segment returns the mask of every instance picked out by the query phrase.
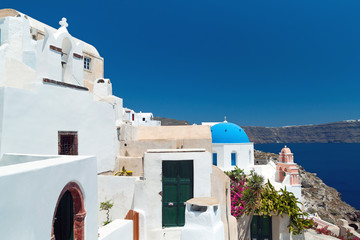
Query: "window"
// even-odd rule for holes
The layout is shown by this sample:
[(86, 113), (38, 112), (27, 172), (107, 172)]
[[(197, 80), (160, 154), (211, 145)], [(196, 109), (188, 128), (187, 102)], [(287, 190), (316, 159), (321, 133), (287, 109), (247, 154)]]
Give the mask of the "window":
[(236, 153), (234, 152), (232, 153), (231, 154), (231, 164), (232, 166), (236, 166)]
[(142, 118), (143, 121), (145, 121), (145, 118)]
[(91, 58), (85, 57), (84, 58), (84, 69), (89, 70), (90, 70), (90, 68)]
[(58, 154), (61, 155), (78, 155), (78, 137), (77, 132), (65, 132), (59, 131), (58, 134)]
[(217, 153), (213, 153), (213, 165), (217, 166)]
[(134, 121), (134, 114), (132, 114), (132, 121)]

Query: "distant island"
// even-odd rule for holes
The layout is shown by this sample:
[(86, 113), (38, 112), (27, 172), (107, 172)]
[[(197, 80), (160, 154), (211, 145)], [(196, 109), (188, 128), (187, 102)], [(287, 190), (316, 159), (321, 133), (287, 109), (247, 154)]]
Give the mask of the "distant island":
[[(246, 126), (241, 126), (247, 134), (251, 142), (258, 144), (271, 143), (360, 143), (360, 120), (348, 120), (344, 121), (313, 125), (292, 126), (276, 127)], [(160, 120), (163, 126), (176, 125), (189, 125), (190, 123), (185, 120), (178, 120), (160, 117), (156, 117), (155, 120)]]

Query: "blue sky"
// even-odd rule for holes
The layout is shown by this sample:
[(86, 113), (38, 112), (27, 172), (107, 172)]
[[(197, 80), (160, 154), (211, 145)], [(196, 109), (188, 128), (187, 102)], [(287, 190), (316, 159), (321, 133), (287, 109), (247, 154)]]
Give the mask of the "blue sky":
[(137, 111), (150, 111), (155, 115), (198, 123), (202, 121), (222, 121), (225, 114), (229, 121), (245, 126), (277, 126), (324, 123), (349, 119), (360, 119), (360, 1), (308, 0), (299, 1), (255, 0), (202, 1), (146, 0), (90, 1), (6, 1), (1, 1), (0, 8), (13, 8), (49, 25), (57, 28), (60, 18), (67, 17), (69, 25), (68, 30), (74, 36), (95, 46), (105, 60), (105, 77), (112, 79), (114, 95), (124, 98), (124, 105)]

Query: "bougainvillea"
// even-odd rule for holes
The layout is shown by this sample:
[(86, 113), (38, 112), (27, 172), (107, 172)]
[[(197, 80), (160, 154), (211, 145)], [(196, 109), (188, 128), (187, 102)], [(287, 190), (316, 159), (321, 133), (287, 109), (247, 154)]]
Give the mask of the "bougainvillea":
[(236, 167), (233, 171), (227, 172), (225, 173), (230, 177), (231, 181), (230, 187), (231, 201), (231, 213), (236, 219), (240, 218), (242, 214), (243, 216), (245, 203), (242, 199), (243, 195), (243, 191), (246, 189), (245, 184), (246, 180), (246, 176), (242, 170)]
[(245, 188), (244, 187), (244, 182), (237, 182), (239, 183), (233, 182), (235, 183), (231, 184), (231, 214), (238, 219), (244, 212), (244, 208), (245, 204), (243, 200), (242, 199), (242, 192)]

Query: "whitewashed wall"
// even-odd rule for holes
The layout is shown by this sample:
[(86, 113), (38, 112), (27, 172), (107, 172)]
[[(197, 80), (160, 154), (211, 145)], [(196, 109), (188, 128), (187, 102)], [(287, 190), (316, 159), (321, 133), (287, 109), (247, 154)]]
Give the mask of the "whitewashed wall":
[(149, 150), (144, 156), (144, 171), (145, 185), (143, 189), (145, 191), (146, 197), (141, 201), (136, 202), (135, 208), (142, 209), (147, 209), (146, 214), (147, 214), (146, 219), (147, 227), (146, 225), (147, 239), (160, 239), (163, 233), (162, 224), (162, 196), (158, 193), (162, 192), (162, 162), (165, 161), (188, 160), (193, 160), (194, 178), (194, 197), (211, 197), (211, 174), (212, 170), (211, 163), (211, 155), (209, 152), (201, 151), (198, 152), (184, 149), (175, 149), (173, 150)]
[[(114, 204), (110, 211), (110, 217), (112, 220), (119, 219), (124, 219), (129, 210), (132, 209), (133, 205), (135, 189), (135, 182), (137, 177), (110, 176), (105, 175), (98, 175), (98, 208), (101, 202), (110, 201)], [(98, 227), (103, 226), (103, 223), (106, 219), (106, 211), (100, 211), (99, 216), (98, 223)]]
[(254, 165), (254, 147), (253, 143), (238, 143), (234, 144), (228, 143), (230, 144), (213, 143), (212, 147), (214, 152), (218, 153), (217, 154), (217, 166), (222, 169), (222, 170), (227, 171), (233, 170), (235, 166), (231, 166), (231, 154), (232, 152), (236, 152), (236, 164), (239, 168), (244, 169), (248, 169), (252, 166)]
[[(67, 28), (63, 26), (58, 29), (54, 34), (50, 28), (45, 28), (45, 38), (36, 42), (37, 58), (36, 70), (39, 79), (48, 78), (57, 81), (64, 82), (76, 85), (82, 86), (84, 85), (83, 78), (83, 72), (84, 64), (83, 59), (74, 57), (74, 53), (82, 56), (83, 50), (83, 43), (72, 37), (67, 30)], [(64, 74), (62, 73), (63, 69), (61, 64), (62, 58), (62, 54), (56, 51), (50, 49), (50, 45), (61, 48), (63, 52), (68, 54), (66, 58), (67, 60), (66, 69)]]
[(85, 238), (88, 240), (93, 240), (97, 239), (97, 188), (96, 159), (93, 157), (71, 157), (64, 157), (0, 167), (0, 191), (7, 194), (2, 194), (0, 198), (0, 225), (1, 239), (32, 240), (47, 240), (51, 238), (52, 222), (57, 202), (60, 194), (67, 183), (72, 182), (76, 182), (80, 187), (84, 195), (85, 209), (87, 213), (85, 220)]
[(116, 137), (115, 117), (112, 105), (108, 103), (93, 101), (93, 97), (89, 92), (49, 85), (40, 85), (36, 90), (30, 91), (30, 90), (0, 87), (1, 98), (3, 98), (3, 106), (0, 110), (2, 113), (2, 129), (0, 139), (0, 156), (5, 153), (43, 154), (58, 155), (58, 131), (78, 131), (78, 155), (93, 155), (97, 157), (98, 168), (98, 172), (113, 170), (115, 166), (116, 151), (115, 147)]
[(26, 88), (37, 81), (35, 68), (36, 66), (36, 56), (35, 41), (30, 38), (30, 28), (29, 21), (22, 17), (8, 17), (0, 19), (1, 42), (0, 47), (0, 86), (6, 86)]

